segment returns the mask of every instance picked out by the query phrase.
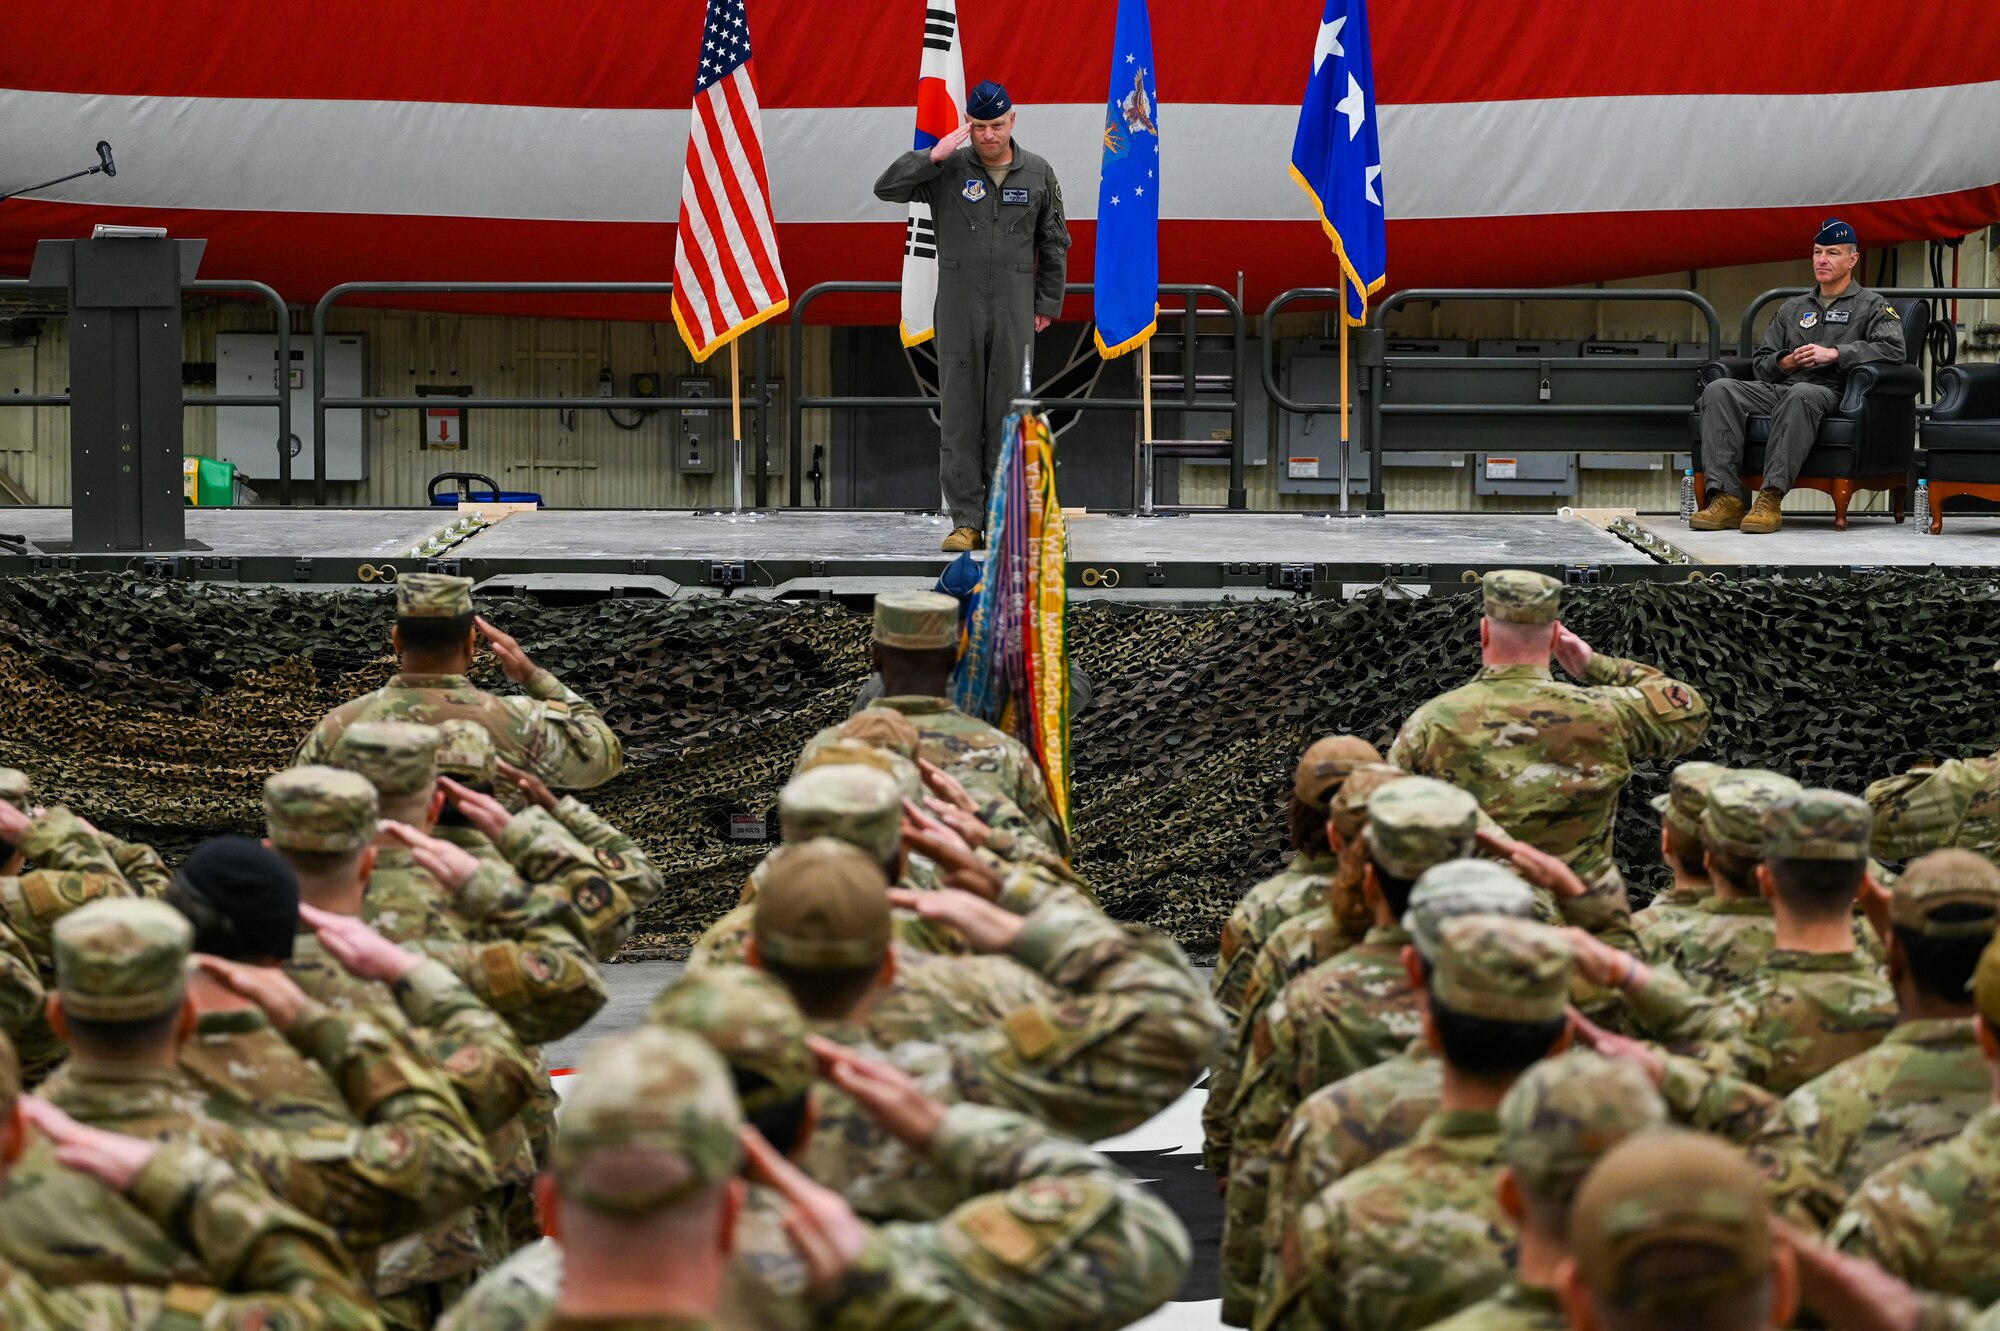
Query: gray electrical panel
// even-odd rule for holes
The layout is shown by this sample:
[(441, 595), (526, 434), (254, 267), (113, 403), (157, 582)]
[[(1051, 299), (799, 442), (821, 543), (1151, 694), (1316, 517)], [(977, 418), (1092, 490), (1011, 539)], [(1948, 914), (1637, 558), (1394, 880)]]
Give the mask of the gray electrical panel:
[[(1704, 362), (1710, 358), (1707, 342), (1682, 342), (1674, 344), (1673, 354), (1677, 358), (1694, 360), (1698, 362)], [(1740, 350), (1735, 344), (1723, 344), (1715, 354), (1721, 357), (1734, 357), (1741, 354)]]
[[(727, 403), (719, 409), (681, 407), (672, 410), (673, 441), (675, 465), (682, 473), (711, 474), (716, 473), (718, 461), (729, 448), (731, 442), (727, 437)], [(718, 391), (717, 380), (709, 377), (680, 377), (675, 382), (674, 396), (680, 398), (715, 398)]]
[[(765, 432), (768, 436), (767, 475), (778, 475), (784, 471), (789, 450), (787, 446), (788, 415), (785, 404), (784, 385), (780, 380), (771, 379), (763, 381), (761, 395), (764, 406)], [(754, 435), (756, 430), (749, 413), (759, 394), (759, 385), (747, 376), (743, 382), (746, 435)], [(745, 477), (755, 477), (757, 466), (753, 440), (746, 438)]]
[[(303, 337), (291, 338), (289, 365), (278, 366), (276, 334), (225, 332), (216, 334), (217, 393), (223, 395), (270, 395), (279, 382), (287, 386), (291, 397), (291, 473), (294, 480), (315, 480), (313, 359), (311, 341)], [(216, 408), (216, 457), (236, 464), (239, 475), (252, 480), (275, 480), (279, 475), (276, 410), (272, 408), (238, 406)], [(341, 409), (326, 412), (326, 456), (328, 481), (358, 481), (367, 479), (366, 412)], [(341, 334), (326, 338), (327, 397), (366, 396), (367, 338), (360, 334)]]
[[(1338, 412), (1306, 414), (1284, 413), (1283, 455), (1278, 459), (1277, 486), (1280, 494), (1340, 494), (1340, 445)], [(1308, 340), (1290, 343), (1284, 368), (1286, 393), (1294, 402), (1335, 403), (1339, 400), (1341, 381), (1338, 340)], [(1370, 475), (1368, 452), (1360, 445), (1356, 409), (1351, 404), (1349, 416), (1348, 465), (1348, 494), (1366, 494)]]
[[(1385, 354), (1391, 357), (1467, 357), (1472, 355), (1472, 345), (1467, 339), (1390, 337), (1385, 341)], [(1468, 455), (1460, 452), (1426, 451), (1389, 451), (1384, 453), (1384, 467), (1437, 468), (1464, 468)]]
[(1576, 493), (1578, 468), (1576, 454), (1523, 452), (1515, 455), (1484, 453), (1478, 455), (1474, 472), (1474, 493), (1482, 495), (1568, 496)]

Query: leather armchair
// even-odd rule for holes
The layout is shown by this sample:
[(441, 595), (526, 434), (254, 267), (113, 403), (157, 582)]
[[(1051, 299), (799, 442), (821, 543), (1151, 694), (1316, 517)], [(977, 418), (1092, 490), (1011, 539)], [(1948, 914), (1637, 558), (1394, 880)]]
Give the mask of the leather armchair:
[[(1903, 522), (1917, 435), (1916, 401), (1924, 384), (1919, 364), (1929, 320), (1929, 306), (1920, 299), (1891, 300), (1904, 325), (1907, 359), (1901, 364), (1878, 362), (1861, 365), (1846, 373), (1840, 403), (1823, 418), (1796, 485), (1827, 493), (1833, 501), (1836, 529), (1846, 529), (1848, 506), (1855, 491), (1889, 491), (1896, 522)], [(1745, 455), (1740, 471), (1753, 493), (1762, 479), (1770, 418), (1755, 414), (1746, 421)], [(1704, 363), (1697, 374), (1701, 387), (1720, 378), (1753, 379), (1750, 358), (1728, 357)], [(1704, 494), (1700, 448), (1700, 411), (1691, 414), (1690, 426), (1697, 457), (1697, 495)]]
[(1948, 496), (1969, 494), (2000, 501), (2000, 364), (1974, 364), (1947, 367), (1938, 374), (1941, 395), (1921, 429), (1931, 501), (1931, 532), (1942, 532), (1944, 500)]

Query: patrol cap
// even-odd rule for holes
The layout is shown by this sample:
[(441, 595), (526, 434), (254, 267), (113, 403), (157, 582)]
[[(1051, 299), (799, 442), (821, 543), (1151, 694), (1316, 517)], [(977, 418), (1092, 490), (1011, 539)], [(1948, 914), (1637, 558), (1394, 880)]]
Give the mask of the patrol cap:
[(488, 791), (492, 789), (497, 772), (498, 755), (490, 733), (483, 724), (467, 719), (450, 719), (437, 724), (439, 742), (435, 759), (436, 773), (464, 784)]
[(1540, 1060), (1519, 1077), (1499, 1105), (1500, 1155), (1528, 1191), (1544, 1201), (1570, 1203), (1586, 1174), (1601, 1156), (1628, 1137), (1666, 1124), (1668, 1116), (1664, 1100), (1645, 1072), (1632, 1062), (1607, 1058), (1589, 1049), (1574, 1049), (1558, 1057)]
[(794, 776), (822, 768), (849, 765), (871, 768), (888, 776), (894, 781), (902, 798), (914, 800), (922, 794), (921, 775), (914, 763), (890, 750), (875, 747), (858, 740), (836, 739), (812, 747), (801, 757)]
[(1369, 799), (1367, 837), (1371, 855), (1382, 870), (1399, 878), (1413, 880), (1435, 864), (1471, 854), (1480, 809), (1472, 796), (1456, 786), (1430, 777), (1410, 776), (1379, 787)]
[(1850, 244), (1858, 246), (1858, 235), (1848, 223), (1836, 217), (1824, 219), (1812, 242), (1817, 246), (1841, 244)]
[(1011, 99), (1005, 87), (996, 81), (986, 80), (974, 87), (968, 95), (966, 108), (969, 119), (980, 121), (996, 120), (1005, 115), (1012, 107)]
[(1329, 798), (1357, 768), (1364, 764), (1380, 762), (1380, 752), (1367, 741), (1353, 735), (1335, 735), (1321, 738), (1310, 745), (1302, 756), (1295, 772), (1293, 795), (1300, 803), (1314, 808), (1325, 809)]
[(1414, 883), (1402, 924), (1419, 954), (1434, 964), (1442, 947), (1442, 930), (1447, 921), (1468, 915), (1490, 915), (1535, 920), (1536, 904), (1532, 888), (1510, 868), (1491, 861), (1461, 857), (1428, 868)]
[(912, 761), (917, 759), (921, 744), (921, 736), (915, 725), (906, 715), (891, 708), (869, 707), (854, 715), (836, 729), (839, 738), (863, 742), (877, 748), (886, 749)]
[(1934, 762), (1869, 784), (1863, 796), (1877, 815), (1870, 846), (1874, 855), (1886, 859), (1910, 859), (1936, 846), (1954, 843), (1967, 812), (1954, 793), (1938, 789), (1943, 784), (1929, 780), (1938, 771)]
[(648, 1024), (602, 1042), (585, 1057), (566, 1096), (550, 1156), (550, 1170), (560, 1182), (564, 1198), (600, 1212), (630, 1215), (651, 1213), (731, 1177), (740, 1166), (742, 1114), (723, 1058), (697, 1035)]
[(329, 756), (330, 764), (358, 773), (371, 782), (381, 797), (392, 799), (424, 794), (433, 788), (437, 773), (437, 755), (442, 738), (437, 727), (406, 722), (379, 721), (352, 724), (339, 736)]
[[(1764, 1276), (1770, 1265), (1772, 1243), (1768, 1207), (1758, 1173), (1739, 1149), (1707, 1134), (1670, 1128), (1642, 1133), (1612, 1147), (1589, 1173), (1579, 1190), (1569, 1218), (1568, 1241), (1582, 1279), (1597, 1296), (1618, 1307), (1656, 1311), (1703, 1303), (1744, 1289)], [(1671, 1244), (1713, 1248), (1723, 1261), (1714, 1274), (1692, 1279), (1679, 1272), (1650, 1274), (1634, 1260), (1653, 1247)]]
[(266, 834), (278, 849), (333, 854), (356, 851), (374, 840), (378, 832), (379, 799), (374, 785), (359, 773), (335, 767), (314, 765), (286, 769), (267, 778), (264, 787)]
[(1332, 798), (1329, 811), (1329, 823), (1347, 840), (1352, 841), (1366, 825), (1370, 799), (1376, 791), (1391, 782), (1403, 779), (1409, 774), (1386, 762), (1362, 763), (1342, 784)]
[(1760, 858), (1763, 852), (1762, 814), (1770, 807), (1801, 792), (1802, 787), (1789, 777), (1762, 770), (1738, 770), (1717, 781), (1710, 789), (1700, 831), (1708, 848), (1751, 859)]
[(652, 1022), (699, 1036), (719, 1053), (733, 1070), (756, 1073), (768, 1084), (739, 1098), (748, 1114), (795, 1099), (809, 1089), (816, 1076), (816, 1063), (807, 1045), (806, 1021), (783, 984), (765, 973), (744, 965), (712, 965), (686, 974), (654, 1000), (647, 1018)]
[(25, 814), (33, 804), (33, 792), (31, 780), (25, 772), (9, 767), (0, 767), (0, 799), (13, 805)]
[(817, 970), (854, 969), (880, 964), (889, 951), (891, 928), (888, 883), (881, 864), (844, 840), (821, 837), (783, 848), (769, 859), (755, 903), (751, 933), (761, 957), (790, 967)]
[(1707, 805), (1708, 794), (1716, 783), (1731, 772), (1724, 765), (1704, 761), (1681, 763), (1673, 771), (1667, 792), (1654, 797), (1651, 803), (1653, 809), (1663, 815), (1663, 819), (1685, 835), (1695, 837), (1701, 836), (1701, 819)]
[(1432, 961), (1430, 991), (1434, 1001), (1460, 1015), (1519, 1024), (1543, 1023), (1561, 1018), (1567, 1006), (1574, 951), (1557, 930), (1531, 921), (1492, 915), (1473, 915), (1446, 920), (1439, 932), (1439, 949)]
[(465, 577), (428, 573), (407, 573), (399, 576), (396, 582), (397, 617), (402, 618), (451, 618), (471, 614), (473, 610), (471, 595), (473, 580)]
[(1482, 578), (1484, 613), (1487, 618), (1498, 621), (1536, 625), (1554, 623), (1559, 616), (1562, 584), (1548, 575), (1522, 570), (1494, 570)]
[[(228, 835), (202, 842), (182, 863), (173, 878), (178, 886), (229, 920), (236, 957), (291, 959), (298, 930), (300, 889), (297, 873), (278, 852), (244, 836)], [(168, 904), (180, 904), (170, 896)]]
[[(1912, 862), (1890, 889), (1890, 915), (1893, 926), (1930, 938), (1965, 938), (1991, 936), (2000, 920), (2000, 870), (1979, 853), (1962, 849), (1947, 849), (1929, 853)], [(1956, 918), (1937, 918), (1944, 913)]]
[(779, 809), (783, 839), (788, 843), (833, 836), (863, 850), (883, 866), (894, 862), (901, 842), (902, 792), (894, 778), (878, 769), (852, 761), (814, 768), (795, 777), (779, 791)]
[(917, 591), (897, 591), (878, 594), (875, 599), (873, 617), (873, 641), (881, 646), (905, 650), (931, 650), (958, 647), (960, 640), (959, 602), (942, 593)]
[(1867, 860), (1873, 816), (1867, 804), (1858, 797), (1827, 789), (1807, 789), (1766, 809), (1761, 816), (1764, 857), (1769, 859), (1856, 862)]
[(63, 1009), (79, 1019), (128, 1024), (154, 1017), (180, 1004), (184, 991), (193, 930), (183, 914), (160, 901), (136, 898), (117, 898), (92, 901), (59, 921), (52, 932), (52, 950)]

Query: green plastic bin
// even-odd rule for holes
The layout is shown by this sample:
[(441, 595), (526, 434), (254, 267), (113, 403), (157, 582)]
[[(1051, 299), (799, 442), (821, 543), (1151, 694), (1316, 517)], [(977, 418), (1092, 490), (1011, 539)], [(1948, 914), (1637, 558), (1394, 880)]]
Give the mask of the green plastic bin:
[(235, 501), (236, 463), (197, 456), (184, 456), (184, 502), (192, 506), (233, 506)]

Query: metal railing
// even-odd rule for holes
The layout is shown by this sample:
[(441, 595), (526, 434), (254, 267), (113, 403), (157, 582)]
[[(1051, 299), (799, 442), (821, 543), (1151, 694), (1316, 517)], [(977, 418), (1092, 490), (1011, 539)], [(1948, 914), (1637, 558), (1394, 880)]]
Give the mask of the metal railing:
[[(289, 503), (289, 457), (293, 437), (290, 393), (281, 387), (281, 374), (273, 379), (274, 395), (182, 394), (182, 408), (232, 406), (275, 407), (278, 413), (277, 447), (281, 469), (280, 503)], [(217, 294), (255, 292), (271, 307), (278, 344), (277, 363), (281, 368), (289, 364), (290, 324), (288, 307), (280, 294), (266, 283), (249, 280), (198, 279), (184, 284), (182, 290)], [(0, 398), (0, 406), (32, 407), (39, 406), (68, 408), (72, 400), (69, 394), (9, 395)], [(24, 280), (0, 280), (0, 297), (10, 291), (63, 290), (67, 288), (43, 286)]]
[[(327, 315), (343, 298), (356, 294), (522, 294), (649, 295), (672, 296), (672, 282), (439, 282), (384, 281), (343, 283), (330, 289), (314, 307), (312, 322), (314, 387), (314, 504), (326, 504), (326, 411), (348, 409), (419, 409), (446, 406), (462, 410), (600, 409), (646, 411), (689, 409), (715, 411), (727, 398), (517, 397), (328, 396), (325, 387), (325, 347)], [(766, 501), (766, 463), (768, 423), (760, 393), (751, 393), (744, 410), (752, 416), (758, 463), (756, 501), (761, 508)], [(763, 325), (745, 335), (752, 339), (752, 383), (762, 384), (768, 376), (768, 346)], [(734, 462), (735, 506), (741, 509), (744, 473), (742, 449), (747, 440), (737, 440)]]
[[(1617, 403), (1384, 403), (1388, 372), (1399, 366), (1436, 366), (1435, 358), (1389, 357), (1384, 350), (1387, 334), (1382, 322), (1395, 310), (1414, 301), (1472, 300), (1557, 301), (1670, 301), (1693, 305), (1706, 319), (1711, 360), (1721, 347), (1721, 320), (1711, 303), (1695, 292), (1669, 289), (1480, 289), (1454, 288), (1401, 290), (1371, 310), (1359, 341), (1362, 439), (1370, 458), (1370, 489), (1366, 497), (1369, 511), (1382, 511), (1383, 423), (1384, 415), (1570, 417), (1685, 415), (1689, 405)], [(1273, 321), (1287, 306), (1307, 301), (1342, 301), (1345, 293), (1330, 288), (1294, 288), (1276, 297), (1264, 312), (1262, 379), (1275, 411), (1303, 414), (1331, 414), (1340, 411), (1340, 403), (1300, 403), (1281, 391), (1277, 383)], [(1564, 360), (1565, 369), (1580, 368), (1631, 370), (1634, 362), (1618, 360), (1594, 361)], [(1348, 448), (1340, 449), (1340, 510), (1349, 510)], [(1511, 358), (1499, 357), (1486, 360), (1487, 368), (1505, 370)]]
[[(1160, 297), (1181, 297), (1184, 332), (1182, 387), (1179, 397), (1152, 396), (1154, 409), (1230, 413), (1232, 423), (1229, 456), (1230, 477), (1226, 507), (1236, 511), (1248, 507), (1244, 479), (1244, 391), (1245, 323), (1240, 303), (1225, 289), (1207, 284), (1161, 284), (1158, 289)], [(793, 304), (791, 312), (790, 371), (792, 388), (788, 437), (790, 469), (789, 506), (803, 507), (803, 415), (806, 410), (933, 409), (941, 404), (936, 396), (806, 395), (796, 391), (804, 373), (803, 328), (806, 308), (825, 295), (859, 293), (886, 294), (900, 291), (900, 282), (871, 281), (867, 282), (822, 282), (807, 289)], [(1197, 318), (1230, 318), (1233, 366), (1230, 396), (1225, 402), (1211, 393), (1197, 398), (1198, 380), (1193, 367)], [(1142, 398), (1067, 398), (1047, 404), (1053, 410), (1085, 410), (1142, 411), (1146, 404)], [(1094, 284), (1067, 284), (1064, 297), (1094, 294)], [(1201, 308), (1203, 299), (1213, 299), (1222, 309)]]

